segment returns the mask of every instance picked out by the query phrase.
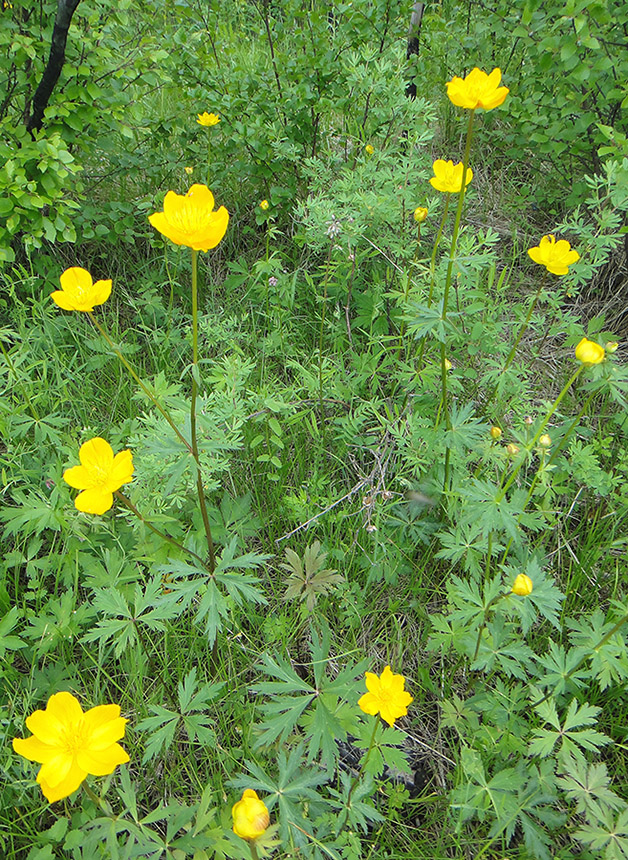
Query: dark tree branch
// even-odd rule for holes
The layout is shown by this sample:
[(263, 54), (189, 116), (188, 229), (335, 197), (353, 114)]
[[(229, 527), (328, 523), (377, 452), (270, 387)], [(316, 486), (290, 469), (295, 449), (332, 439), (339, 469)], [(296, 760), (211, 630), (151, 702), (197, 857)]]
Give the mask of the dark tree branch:
[[(418, 57), (422, 22), (425, 5), (423, 2), (416, 2), (413, 7), (407, 45), (407, 60), (409, 61), (414, 55)], [(412, 63), (412, 77), (408, 82), (406, 88), (406, 96), (412, 99), (416, 99), (417, 90), (415, 80), (416, 69)]]
[(50, 54), (47, 65), (33, 98), (32, 105), (32, 112), (26, 124), (29, 131), (39, 130), (42, 126), (44, 113), (61, 72), (65, 58), (65, 51), (68, 32), (72, 18), (80, 0), (59, 0), (51, 42)]

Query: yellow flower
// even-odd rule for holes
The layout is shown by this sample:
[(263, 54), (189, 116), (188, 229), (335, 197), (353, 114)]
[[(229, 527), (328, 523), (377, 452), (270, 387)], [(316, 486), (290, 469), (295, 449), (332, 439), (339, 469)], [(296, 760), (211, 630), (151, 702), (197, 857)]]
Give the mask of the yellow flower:
[(519, 574), (516, 578), (512, 587), (511, 592), (519, 596), (527, 596), (531, 594), (533, 590), (533, 583), (530, 577), (525, 574)]
[(490, 430), (490, 434), (493, 439), (495, 440), (499, 440), (499, 439), (502, 435), (502, 429), (497, 426), (492, 426)]
[(490, 110), (502, 104), (509, 92), (508, 88), (499, 86), (501, 79), (501, 69), (495, 68), (489, 75), (475, 67), (464, 79), (455, 76), (447, 85), (447, 93), (450, 100), (454, 105), (464, 108), (474, 110), (480, 108), (486, 110)]
[(578, 252), (571, 249), (570, 243), (566, 240), (556, 240), (554, 235), (550, 234), (543, 237), (540, 241), (539, 245), (528, 250), (529, 255), (533, 261), (546, 267), (547, 271), (556, 275), (563, 275), (568, 273), (568, 267), (580, 259)]
[(90, 274), (87, 270), (79, 267), (72, 267), (65, 270), (60, 277), (61, 290), (52, 293), (51, 297), (56, 304), (63, 309), (87, 312), (93, 311), (95, 305), (103, 304), (109, 298), (112, 288), (112, 280), (100, 280), (94, 283)]
[(590, 366), (598, 364), (604, 361), (606, 353), (604, 348), (595, 342), (584, 338), (578, 344), (575, 349), (575, 357), (586, 366)]
[(426, 219), (428, 215), (428, 209), (424, 207), (417, 207), (414, 211), (414, 220), (418, 223), (423, 223)]
[[(446, 193), (459, 193), (462, 188), (463, 163), (461, 162), (454, 165), (453, 160), (445, 161), (441, 159), (437, 159), (433, 164), (433, 169), (435, 176), (429, 180), (431, 185), (437, 190)], [(473, 175), (471, 168), (467, 167), (465, 182), (465, 187), (471, 182)]]
[(233, 826), (233, 832), (242, 838), (248, 840), (254, 840), (265, 832), (269, 825), (269, 812), (263, 801), (259, 799), (256, 792), (251, 789), (245, 789), (241, 800), (235, 803), (232, 808)]
[(367, 144), (365, 147), (365, 152), (366, 150), (367, 155), (371, 156), (375, 152), (374, 148), (371, 144)]
[(548, 448), (551, 447), (552, 442), (551, 438), (548, 434), (544, 434), (540, 436), (538, 441), (539, 445), (544, 448)]
[(75, 507), (82, 512), (101, 515), (113, 506), (113, 493), (123, 485), (132, 481), (133, 469), (131, 450), (124, 450), (114, 456), (111, 446), (103, 438), (95, 437), (82, 445), (79, 451), (80, 466), (71, 467), (64, 472), (63, 479), (72, 487), (83, 491), (75, 498)]
[(206, 251), (217, 246), (225, 235), (229, 219), (229, 213), (223, 205), (214, 212), (214, 196), (207, 186), (200, 184), (194, 184), (184, 196), (169, 190), (165, 196), (163, 212), (155, 213), (149, 216), (150, 223), (160, 232), (176, 244), (186, 246), (195, 250)]
[(129, 761), (129, 756), (117, 742), (124, 737), (126, 720), (120, 716), (120, 706), (113, 704), (97, 706), (84, 713), (78, 700), (69, 692), (58, 692), (49, 698), (45, 711), (37, 710), (26, 719), (26, 725), (33, 735), (27, 739), (13, 738), (13, 748), (15, 752), (31, 761), (42, 763), (36, 779), (46, 799), (51, 803), (71, 795), (89, 774), (100, 776), (112, 773), (117, 766)]
[(451, 371), (453, 367), (453, 366), (450, 360), (446, 358), (445, 359), (444, 363), (446, 371)]
[(260, 208), (264, 211), (268, 210), (269, 206), (269, 204), (268, 200), (264, 199), (259, 203)]
[(221, 120), (219, 115), (212, 113), (205, 112), (202, 114), (198, 114), (197, 123), (205, 127), (211, 127), (217, 125)]
[(409, 693), (404, 690), (405, 680), (403, 675), (393, 673), (390, 666), (386, 666), (379, 678), (375, 673), (365, 672), (365, 681), (368, 692), (359, 699), (358, 706), (366, 714), (373, 715), (380, 713), (381, 717), (392, 726), (399, 717), (406, 715), (408, 706), (413, 700)]
[(191, 175), (193, 172), (193, 167), (189, 166), (184, 167), (185, 174)]

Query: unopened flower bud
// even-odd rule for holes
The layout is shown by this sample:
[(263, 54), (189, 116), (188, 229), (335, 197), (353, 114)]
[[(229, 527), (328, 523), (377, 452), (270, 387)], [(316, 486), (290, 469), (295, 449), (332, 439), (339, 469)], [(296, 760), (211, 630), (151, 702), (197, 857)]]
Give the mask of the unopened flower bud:
[(446, 359), (445, 360), (444, 362), (445, 368), (448, 371), (452, 370), (453, 366), (450, 360)]
[(618, 342), (607, 342), (605, 345), (605, 350), (608, 354), (612, 354), (616, 352), (618, 348), (619, 344)]
[(268, 200), (264, 199), (259, 203), (260, 208), (264, 211), (268, 210), (269, 206), (269, 204)]
[(549, 448), (552, 443), (551, 437), (547, 433), (540, 436), (538, 441), (539, 445), (544, 448)]
[(191, 175), (193, 172), (193, 167), (188, 166), (184, 167), (185, 174)]
[(499, 440), (502, 435), (502, 429), (497, 426), (492, 426), (490, 430), (490, 434), (493, 439), (495, 440)]
[(596, 365), (604, 361), (605, 355), (605, 349), (595, 342), (584, 337), (578, 344), (575, 349), (575, 356), (583, 365), (588, 366)]
[(418, 224), (423, 223), (426, 219), (428, 215), (428, 209), (424, 207), (417, 207), (414, 211), (414, 219)]
[(268, 827), (270, 822), (268, 809), (262, 800), (258, 798), (257, 793), (251, 789), (246, 789), (243, 793), (242, 799), (235, 804), (232, 809), (233, 825), (233, 832), (245, 840), (253, 840), (262, 835)]
[(524, 418), (524, 422), (526, 425), (527, 426), (531, 426), (533, 423), (533, 418), (529, 415)]
[(374, 148), (371, 144), (367, 144), (365, 147), (365, 152), (366, 150), (367, 155), (371, 156), (375, 152)]
[(370, 524), (366, 526), (366, 530), (368, 533), (372, 533), (377, 531), (377, 527), (373, 524)]
[(514, 581), (511, 591), (516, 595), (525, 597), (531, 594), (533, 590), (533, 583), (530, 577), (525, 574), (519, 574)]
[(519, 452), (519, 446), (513, 443), (509, 443), (506, 447), (507, 452), (510, 457), (515, 457)]

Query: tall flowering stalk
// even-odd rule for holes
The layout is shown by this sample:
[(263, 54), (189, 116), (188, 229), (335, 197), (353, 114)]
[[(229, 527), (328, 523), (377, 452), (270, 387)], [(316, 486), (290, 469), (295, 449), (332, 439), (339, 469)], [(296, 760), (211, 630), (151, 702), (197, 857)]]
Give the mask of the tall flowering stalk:
[(196, 413), (198, 390), (198, 251), (206, 252), (217, 246), (224, 237), (230, 216), (224, 205), (214, 211), (214, 196), (206, 185), (194, 184), (185, 196), (170, 191), (165, 195), (163, 211), (149, 215), (149, 222), (160, 232), (176, 244), (190, 247), (192, 254), (192, 344), (193, 348), (191, 401), (190, 410), (191, 438), (191, 452), (196, 464), (196, 479), (199, 504), (207, 542), (210, 571), (215, 570), (215, 558), (214, 547), (203, 486), (197, 436)]
[[(474, 114), (477, 109), (490, 110), (502, 104), (509, 92), (508, 88), (500, 87), (501, 73), (499, 68), (494, 69), (489, 75), (475, 67), (464, 79), (456, 76), (447, 84), (447, 94), (452, 103), (469, 111), (464, 153), (461, 167), (450, 162), (437, 161), (434, 165), (435, 177), (431, 182), (435, 188), (452, 193), (459, 192), (457, 211), (455, 217), (442, 305), (441, 320), (445, 323), (447, 316), (448, 302), (451, 285), (458, 237), (466, 189), (473, 174), (468, 164), (473, 133)], [(448, 403), (447, 388), (446, 346), (444, 342), (440, 344), (442, 396), (441, 402), (445, 418), (447, 429), (452, 429)], [(445, 463), (444, 489), (447, 490), (449, 482), (450, 449), (447, 447)], [(458, 191), (458, 172), (460, 187)]]

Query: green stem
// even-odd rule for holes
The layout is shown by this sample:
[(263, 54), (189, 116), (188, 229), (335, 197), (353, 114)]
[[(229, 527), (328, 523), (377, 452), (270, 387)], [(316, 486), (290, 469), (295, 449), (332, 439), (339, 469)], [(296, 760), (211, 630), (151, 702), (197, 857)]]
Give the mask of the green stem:
[[(585, 402), (575, 418), (572, 422), (560, 441), (554, 449), (544, 468), (548, 468), (555, 460), (567, 441), (573, 430), (588, 407), (597, 392), (593, 392)], [(519, 524), (531, 499), (535, 487), (539, 479), (540, 468), (535, 474), (530, 487), (526, 498), (523, 504), (521, 512), (518, 516), (517, 521)], [(502, 565), (505, 563), (508, 552), (513, 542), (513, 537), (508, 542), (501, 560)]]
[(347, 797), (345, 813), (344, 817), (336, 832), (336, 836), (338, 836), (348, 821), (351, 797), (361, 778), (373, 748), (380, 721), (376, 716), (374, 727), (368, 748), (362, 761), (360, 767), (358, 774), (354, 778), (351, 784)]
[[(446, 320), (449, 294), (451, 286), (458, 237), (466, 190), (466, 178), (473, 131), (474, 110), (470, 110), (463, 160), (463, 166), (457, 211), (455, 218), (446, 277), (441, 317), (444, 324)], [(451, 422), (448, 404), (445, 359), (446, 361), (446, 345), (443, 341), (441, 345), (441, 368), (442, 390), (442, 402), (445, 415), (447, 430), (451, 429)], [(445, 463), (445, 468), (443, 488), (445, 493), (449, 486), (450, 449), (447, 448)]]
[(29, 409), (35, 421), (40, 422), (40, 417), (26, 390), (24, 385), (16, 370), (8, 352), (6, 351), (1, 339), (0, 340), (0, 348), (9, 368), (11, 371), (22, 391), (22, 393)]
[[(586, 366), (582, 363), (575, 373), (570, 378), (563, 388), (531, 441), (525, 447), (528, 452), (533, 448), (540, 437), (543, 433), (550, 419), (558, 407), (572, 385), (580, 375)], [(523, 465), (525, 457), (523, 457), (512, 473), (510, 477), (496, 498), (496, 503), (502, 502), (501, 501), (514, 481)]]
[(216, 567), (214, 547), (206, 504), (198, 449), (196, 419), (196, 404), (198, 389), (196, 378), (197, 378), (198, 369), (198, 251), (191, 248), (192, 256), (192, 333), (193, 353), (192, 386), (190, 415), (191, 433), (191, 451), (196, 463), (197, 479), (197, 490), (208, 550), (209, 556), (209, 569), (212, 574)]
[(138, 375), (123, 355), (118, 349), (107, 333), (95, 317), (92, 312), (88, 312), (90, 319), (94, 325), (135, 381), (152, 402), (173, 430), (179, 439), (190, 453), (192, 453), (192, 448), (190, 444), (183, 436), (174, 423), (171, 417), (161, 405), (155, 396), (145, 384), (141, 380)]
[[(509, 367), (515, 355), (518, 346), (528, 326), (529, 322), (538, 302), (540, 295), (546, 279), (547, 270), (545, 270), (540, 284), (528, 311), (527, 315), (520, 329), (514, 344), (507, 358), (500, 375), (503, 376)], [(486, 406), (491, 402), (496, 392), (498, 386), (498, 382), (496, 382), (490, 394), (486, 400)]]
[(322, 310), (319, 340), (319, 401), (321, 426), (324, 430), (325, 424), (325, 420), (323, 406), (323, 353), (322, 355), (323, 344), (324, 326), (326, 313), (327, 293), (331, 256), (334, 244), (334, 238), (332, 235), (327, 256), (324, 283), (323, 307)]
[(208, 188), (210, 184), (210, 175), (211, 153), (211, 127), (207, 127), (207, 171), (206, 175), (207, 177), (206, 184)]
[(122, 493), (118, 490), (113, 493), (143, 524), (146, 527), (159, 537), (175, 546), (196, 560), (207, 569), (213, 572), (202, 558), (193, 551), (187, 548), (170, 536), (159, 530), (142, 515), (131, 501)]
[(252, 860), (259, 860), (257, 849), (255, 844), (255, 840), (250, 840), (248, 844), (249, 844), (249, 847), (251, 855)]
[[(446, 220), (450, 203), (451, 195), (447, 194), (443, 214), (434, 244), (430, 264), (430, 285), (427, 303), (427, 307), (430, 308), (432, 303), (435, 284), (435, 264), (437, 251), (439, 246)], [(426, 339), (424, 336), (421, 340), (421, 345), (417, 363), (417, 374), (421, 373)]]

